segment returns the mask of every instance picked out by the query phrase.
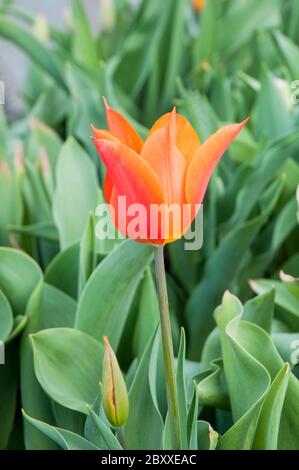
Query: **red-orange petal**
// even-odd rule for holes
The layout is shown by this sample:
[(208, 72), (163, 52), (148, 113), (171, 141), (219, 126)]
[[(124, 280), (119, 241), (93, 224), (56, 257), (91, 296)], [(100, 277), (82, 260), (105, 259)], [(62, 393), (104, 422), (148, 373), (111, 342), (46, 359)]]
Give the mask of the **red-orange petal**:
[(176, 118), (175, 108), (171, 115), (171, 119), (168, 119), (166, 126), (159, 128), (149, 136), (144, 145), (141, 156), (149, 165), (153, 169), (159, 180), (164, 193), (164, 197), (167, 204), (178, 203), (183, 204), (185, 200), (185, 184), (186, 164), (185, 160), (175, 144)]
[[(184, 157), (188, 165), (191, 161), (196, 153), (201, 144), (200, 140), (196, 132), (186, 118), (180, 114), (176, 114), (176, 124), (175, 139), (176, 145)], [(171, 113), (167, 113), (160, 117), (155, 123), (152, 127), (149, 133), (149, 137), (155, 132), (160, 129), (167, 126), (171, 118)]]
[(199, 149), (188, 168), (186, 179), (186, 199), (188, 203), (195, 204), (201, 204), (210, 178), (214, 169), (218, 162), (229, 146), (239, 133), (248, 121), (248, 118), (239, 124), (228, 125), (219, 130), (207, 139), (207, 140)]
[[(159, 237), (154, 240), (150, 240), (151, 227), (150, 222), (150, 205), (155, 204), (159, 205), (164, 203), (164, 199), (162, 189), (158, 178), (148, 164), (135, 152), (121, 143), (110, 140), (94, 139), (94, 143), (102, 159), (113, 184), (113, 189), (108, 202), (114, 206), (115, 213), (116, 217), (114, 222), (117, 227), (125, 236), (129, 236), (127, 231), (127, 227), (118, 224), (118, 220), (119, 210), (117, 196), (126, 196), (126, 207), (135, 204), (142, 204), (146, 211), (146, 219), (142, 221), (146, 227), (147, 237), (143, 240), (137, 240), (152, 243), (160, 243)], [(127, 221), (130, 222), (129, 216)], [(158, 235), (160, 230), (157, 230)]]
[(143, 145), (143, 141), (135, 130), (127, 120), (117, 111), (111, 108), (108, 104), (105, 98), (103, 98), (106, 110), (106, 113), (109, 130), (125, 145), (132, 149), (137, 153), (141, 153)]

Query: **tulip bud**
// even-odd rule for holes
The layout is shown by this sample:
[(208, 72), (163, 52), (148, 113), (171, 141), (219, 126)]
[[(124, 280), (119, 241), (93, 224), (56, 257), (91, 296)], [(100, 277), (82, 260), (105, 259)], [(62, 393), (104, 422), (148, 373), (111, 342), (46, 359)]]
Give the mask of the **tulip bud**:
[(122, 427), (127, 421), (129, 409), (129, 404), (127, 391), (123, 376), (116, 357), (110, 345), (107, 337), (104, 337), (104, 348), (103, 371), (102, 381), (103, 395), (103, 407), (108, 420), (113, 427)]

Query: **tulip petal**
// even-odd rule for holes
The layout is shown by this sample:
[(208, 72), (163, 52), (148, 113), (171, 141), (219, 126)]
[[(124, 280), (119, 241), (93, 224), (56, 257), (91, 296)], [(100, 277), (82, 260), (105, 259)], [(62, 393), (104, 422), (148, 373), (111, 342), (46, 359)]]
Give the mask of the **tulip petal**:
[(176, 203), (183, 204), (185, 200), (185, 185), (186, 163), (181, 153), (177, 148), (175, 144), (175, 110), (171, 113), (172, 117), (168, 122), (166, 126), (159, 129), (152, 133), (145, 143), (142, 151), (141, 156), (149, 165), (153, 170), (157, 176), (164, 191), (164, 197), (167, 204), (171, 204)]
[(116, 137), (125, 145), (132, 149), (137, 153), (141, 153), (143, 145), (143, 141), (128, 121), (118, 112), (110, 107), (104, 97), (103, 99), (105, 106), (108, 125), (109, 129), (115, 137)]
[[(176, 123), (175, 142), (177, 147), (184, 157), (188, 165), (191, 161), (196, 153), (201, 144), (200, 140), (196, 132), (185, 117), (179, 114), (176, 114)], [(158, 130), (168, 125), (171, 118), (171, 113), (167, 113), (157, 120), (151, 129), (149, 133), (149, 137)]]
[(206, 142), (202, 144), (187, 170), (186, 183), (186, 199), (189, 204), (201, 204), (210, 178), (215, 167), (222, 156), (229, 146), (239, 133), (248, 121), (248, 118), (239, 124), (229, 125), (222, 128), (208, 138)]
[[(94, 138), (94, 142), (99, 153), (107, 170), (108, 179), (106, 182), (107, 186), (105, 190), (106, 194), (107, 200), (114, 208), (115, 214), (114, 223), (121, 232), (127, 236), (127, 228), (124, 223), (119, 224), (122, 214), (119, 213), (125, 208), (119, 206), (118, 196), (126, 196), (126, 209), (133, 204), (141, 204), (145, 209), (146, 219), (143, 220), (147, 235), (146, 240), (151, 232), (150, 215), (150, 205), (153, 204), (159, 205), (164, 203), (164, 199), (162, 189), (158, 178), (148, 164), (134, 151), (120, 143), (115, 141), (98, 139)], [(159, 243), (159, 230), (155, 232), (158, 238), (152, 241)], [(114, 186), (111, 192), (111, 182)]]
[(100, 139), (111, 140), (120, 142), (119, 141), (119, 140), (111, 131), (107, 130), (98, 129), (92, 126), (92, 128), (94, 135), (95, 138)]

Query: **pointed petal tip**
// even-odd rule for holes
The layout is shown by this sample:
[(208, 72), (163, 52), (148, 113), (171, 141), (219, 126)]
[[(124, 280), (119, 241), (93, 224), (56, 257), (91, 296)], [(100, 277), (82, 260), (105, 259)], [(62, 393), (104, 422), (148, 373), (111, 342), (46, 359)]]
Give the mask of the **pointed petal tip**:
[(110, 109), (110, 107), (105, 97), (103, 95), (102, 98), (106, 111)]

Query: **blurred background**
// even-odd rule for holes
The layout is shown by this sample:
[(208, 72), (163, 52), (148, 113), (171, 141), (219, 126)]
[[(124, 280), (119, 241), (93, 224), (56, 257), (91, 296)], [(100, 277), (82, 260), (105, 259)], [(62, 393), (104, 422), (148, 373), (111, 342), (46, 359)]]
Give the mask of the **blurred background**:
[[(7, 113), (11, 116), (20, 115), (24, 110), (23, 102), (20, 94), (25, 78), (26, 72), (26, 68), (28, 61), (26, 57), (18, 48), (11, 44), (0, 39), (0, 80), (4, 81), (6, 88), (6, 105)], [(68, 9), (70, 8), (71, 0), (45, 0), (41, 1), (33, 0), (16, 0), (14, 3), (16, 7), (26, 10), (27, 12), (37, 16), (46, 17), (48, 21), (57, 26), (64, 28)], [(101, 0), (84, 0), (84, 5), (92, 27), (95, 32), (99, 27), (99, 4)]]

